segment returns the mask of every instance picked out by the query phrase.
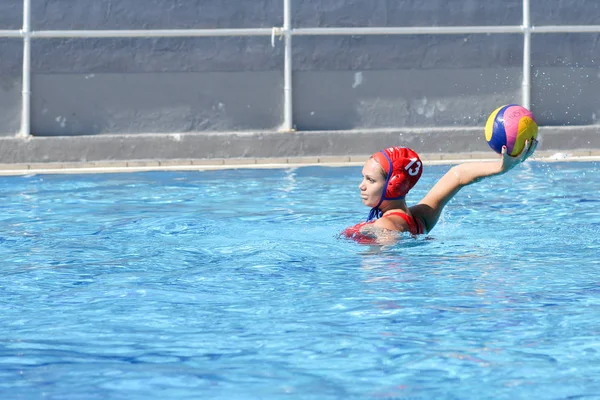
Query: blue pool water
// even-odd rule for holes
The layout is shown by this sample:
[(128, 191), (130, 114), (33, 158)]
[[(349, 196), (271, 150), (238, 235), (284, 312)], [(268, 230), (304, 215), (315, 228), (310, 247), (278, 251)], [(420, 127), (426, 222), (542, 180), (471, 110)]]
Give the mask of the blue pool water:
[[(405, 238), (394, 246), (375, 248), (336, 238), (340, 230), (363, 219), (367, 213), (358, 195), (361, 167), (137, 173), (96, 175), (41, 175), (1, 178), (0, 276), (0, 399), (533, 399), (600, 398), (600, 177), (598, 163), (527, 163), (508, 174), (465, 188), (447, 207), (437, 227), (426, 238)], [(429, 166), (407, 201), (416, 202), (449, 167)]]

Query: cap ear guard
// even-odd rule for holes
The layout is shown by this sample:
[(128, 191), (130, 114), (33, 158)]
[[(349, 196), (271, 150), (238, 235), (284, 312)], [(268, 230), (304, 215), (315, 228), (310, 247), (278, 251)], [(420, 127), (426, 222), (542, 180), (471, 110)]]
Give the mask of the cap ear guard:
[(405, 198), (405, 194), (397, 196), (394, 194), (399, 193), (404, 193), (408, 192), (407, 187), (406, 189), (407, 184), (406, 180), (402, 176), (395, 174), (390, 177), (386, 187), (386, 190), (384, 198), (386, 200), (392, 200), (401, 199)]
[(408, 148), (402, 147), (394, 147), (383, 150), (389, 157), (392, 163), (391, 176), (386, 187), (385, 199), (389, 200), (400, 199), (404, 198), (420, 178), (422, 171), (422, 163), (417, 153)]
[(384, 190), (377, 206), (372, 208), (367, 221), (381, 217), (382, 213), (379, 207), (384, 200), (397, 200), (404, 199), (406, 195), (418, 181), (422, 173), (422, 163), (417, 153), (411, 149), (403, 147), (392, 147), (376, 153), (372, 157), (381, 167), (387, 174)]

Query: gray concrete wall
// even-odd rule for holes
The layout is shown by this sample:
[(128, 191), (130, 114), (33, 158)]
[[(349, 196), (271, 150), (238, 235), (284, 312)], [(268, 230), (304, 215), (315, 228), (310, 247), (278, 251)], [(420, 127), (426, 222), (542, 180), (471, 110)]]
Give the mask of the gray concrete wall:
[[(39, 136), (195, 132), (274, 131), (282, 124), (283, 80), (283, 42), (272, 48), (269, 37), (237, 38), (113, 39), (35, 40), (33, 45), (32, 108), (32, 132)], [(404, 127), (482, 126), (488, 113), (500, 104), (519, 101), (523, 52), (521, 35), (499, 35), (295, 37), (293, 43), (294, 79), (294, 120), (297, 130), (361, 130)], [(235, 28), (282, 26), (283, 0), (39, 0), (32, 2), (33, 30), (104, 29)], [(532, 108), (541, 125), (587, 125), (600, 123), (599, 34), (535, 34), (533, 40), (533, 77)], [(522, 1), (484, 2), (480, 0), (292, 0), (294, 27), (372, 26), (521, 25)], [(18, 39), (0, 39), (0, 134), (11, 136), (19, 129), (22, 45)], [(596, 0), (547, 0), (532, 3), (532, 24), (600, 24), (600, 3)], [(22, 0), (0, 1), (0, 29), (18, 29), (22, 22)]]
[(22, 15), (23, 9), (23, 0), (3, 0), (0, 4), (0, 30), (17, 30), (21, 28), (23, 23), (23, 19)]
[[(487, 158), (491, 159), (499, 156), (488, 147), (481, 128), (460, 128), (389, 129), (365, 132), (359, 131), (317, 131), (288, 133), (270, 132), (200, 133), (174, 134), (129, 134), (17, 138), (5, 137), (0, 139), (0, 170), (38, 168), (30, 165), (38, 163), (71, 163), (65, 167), (105, 166), (117, 163), (142, 166), (146, 164), (155, 166), (218, 165), (227, 160), (227, 164), (334, 162), (363, 161), (374, 152), (391, 145), (401, 145), (413, 148), (425, 159)], [(539, 143), (535, 157), (548, 157), (560, 153), (576, 156), (600, 156), (600, 125), (572, 127), (541, 127), (538, 137)]]
[[(13, 136), (20, 130), (20, 123), (22, 80), (22, 67), (23, 49), (22, 40), (9, 38), (0, 38), (0, 136)], [(23, 22), (22, 12), (23, 10), (23, 4), (22, 0), (2, 0), (0, 3), (0, 30), (17, 30), (21, 29)]]
[(22, 79), (22, 56), (23, 48), (22, 41), (18, 39), (6, 39), (0, 38), (0, 136), (13, 136), (19, 131), (20, 126)]

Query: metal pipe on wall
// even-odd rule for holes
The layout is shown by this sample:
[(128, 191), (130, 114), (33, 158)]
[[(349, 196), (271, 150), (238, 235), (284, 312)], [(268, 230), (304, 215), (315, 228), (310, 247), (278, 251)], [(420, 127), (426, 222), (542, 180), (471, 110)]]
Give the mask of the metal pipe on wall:
[(22, 31), (8, 30), (0, 30), (0, 38), (19, 38), (23, 37), (23, 34), (20, 32)]
[[(50, 39), (63, 38), (129, 38), (184, 37), (265, 36), (272, 36), (273, 28), (245, 28), (243, 29), (185, 29), (163, 30), (77, 30), (67, 31), (63, 30), (49, 31), (36, 31), (30, 32), (32, 38), (46, 38)], [(352, 35), (405, 35), (428, 34), (487, 34), (510, 33), (522, 33), (522, 26), (516, 26), (431, 27), (370, 27), (362, 28), (358, 27), (350, 28), (291, 28), (291, 12), (286, 16), (288, 20), (290, 36), (297, 35), (305, 36)], [(0, 37), (5, 32), (7, 36), (16, 37), (22, 36), (18, 31), (0, 31)], [(285, 19), (282, 34), (285, 34)], [(596, 27), (591, 26), (587, 28), (595, 28), (600, 30), (600, 26)], [(291, 0), (284, 0), (286, 3)]]
[(293, 115), (293, 94), (292, 89), (293, 85), (292, 78), (293, 65), (292, 52), (292, 29), (291, 6), (291, 0), (284, 0), (284, 9), (283, 32), (285, 40), (284, 57), (284, 118), (281, 131), (290, 132), (294, 130)]
[(421, 34), (425, 35), (446, 34), (481, 34), (504, 33), (521, 33), (523, 29), (519, 26), (510, 26), (463, 26), (415, 27), (360, 27), (340, 28), (336, 27), (322, 28), (301, 28), (293, 29), (292, 33), (295, 35), (354, 35), (360, 36), (365, 35), (416, 35)]
[(36, 31), (31, 33), (31, 38), (48, 38), (52, 39), (59, 38), (141, 38), (174, 37), (207, 37), (240, 36), (244, 37), (249, 36), (272, 36), (272, 28), (245, 28), (243, 29), (184, 29), (162, 30), (77, 30), (67, 31), (63, 30), (51, 31)]
[(547, 26), (531, 27), (531, 31), (535, 33), (600, 33), (600, 25), (564, 25), (560, 26), (556, 25)]
[(523, 57), (523, 68), (522, 75), (523, 73), (522, 86), (522, 106), (530, 110), (531, 94), (531, 34), (530, 11), (530, 0), (523, 0), (523, 32), (524, 36)]
[(24, 0), (23, 7), (23, 26), (22, 30), (23, 42), (23, 54), (22, 77), (22, 99), (21, 124), (19, 136), (24, 137), (29, 137), (31, 133), (31, 0)]

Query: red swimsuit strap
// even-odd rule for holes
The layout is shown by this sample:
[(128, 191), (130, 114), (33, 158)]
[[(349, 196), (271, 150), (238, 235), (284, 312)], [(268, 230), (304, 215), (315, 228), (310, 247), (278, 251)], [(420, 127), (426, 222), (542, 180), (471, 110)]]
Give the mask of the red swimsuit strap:
[[(352, 238), (360, 243), (367, 244), (376, 244), (376, 239), (366, 235), (360, 234), (360, 228), (366, 225), (374, 224), (374, 221), (367, 222), (362, 222), (351, 227), (345, 229), (342, 233), (345, 237)], [(419, 220), (408, 215), (402, 212), (390, 212), (383, 217), (388, 217), (392, 215), (397, 215), (404, 219), (408, 223), (409, 227), (409, 232), (414, 235), (423, 234), (424, 230)]]
[(392, 211), (382, 216), (387, 217), (394, 215), (395, 216), (399, 216), (406, 221), (409, 226), (409, 232), (414, 235), (423, 234), (424, 230), (419, 220), (403, 212), (396, 211)]

